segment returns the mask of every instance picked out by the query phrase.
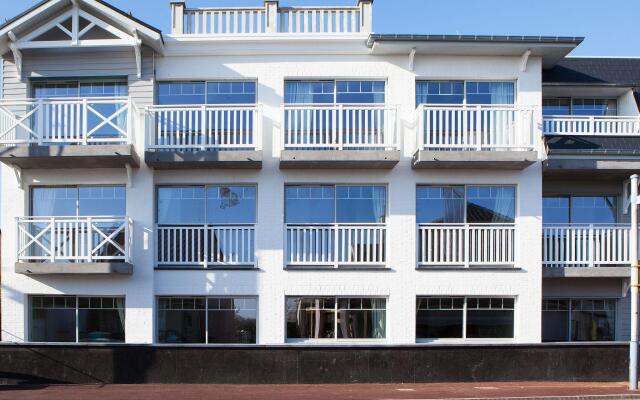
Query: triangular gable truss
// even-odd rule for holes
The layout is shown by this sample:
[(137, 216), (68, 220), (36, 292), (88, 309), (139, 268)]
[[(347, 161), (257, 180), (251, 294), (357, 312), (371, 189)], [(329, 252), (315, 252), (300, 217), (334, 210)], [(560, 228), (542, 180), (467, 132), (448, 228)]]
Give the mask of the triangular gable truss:
[[(77, 0), (72, 2), (72, 8), (61, 14), (38, 28), (19, 38), (12, 31), (8, 32), (8, 36), (11, 42), (9, 46), (13, 54), (17, 69), (18, 79), (22, 80), (22, 49), (48, 49), (82, 47), (132, 47), (135, 53), (138, 78), (140, 78), (142, 62), (141, 47), (142, 43), (135, 28), (130, 34), (123, 31), (81, 9)], [(54, 38), (46, 41), (47, 34)]]

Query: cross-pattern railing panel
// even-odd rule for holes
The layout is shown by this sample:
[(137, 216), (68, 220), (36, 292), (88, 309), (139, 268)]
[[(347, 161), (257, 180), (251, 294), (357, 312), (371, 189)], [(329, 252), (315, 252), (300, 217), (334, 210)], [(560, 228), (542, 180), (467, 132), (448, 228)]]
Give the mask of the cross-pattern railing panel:
[(198, 226), (157, 226), (157, 263), (158, 267), (168, 268), (193, 267), (211, 268), (227, 266), (253, 266), (255, 262), (255, 228), (250, 225), (236, 225), (232, 226), (212, 225), (202, 225)]
[(514, 106), (468, 105), (421, 105), (417, 108), (418, 130), (418, 145), (421, 150), (531, 150), (535, 148), (533, 117), (533, 108)]
[(516, 261), (516, 227), (512, 224), (419, 224), (418, 229), (418, 266), (460, 266), (464, 267), (490, 265), (495, 266), (514, 266)]
[(132, 123), (134, 105), (129, 98), (82, 98), (80, 99), (46, 99), (15, 101), (0, 101), (0, 144), (6, 145), (23, 144), (120, 144), (131, 143), (133, 138)]
[(625, 116), (547, 116), (543, 118), (543, 127), (545, 135), (575, 135), (579, 136), (583, 135), (606, 136), (640, 136), (640, 117)]
[(382, 224), (342, 224), (320, 225), (300, 225), (288, 224), (285, 231), (285, 254), (287, 266), (328, 267), (351, 266), (386, 266), (387, 254), (387, 238), (386, 226)]
[(597, 267), (611, 265), (626, 265), (630, 264), (629, 255), (630, 240), (629, 242), (630, 225), (624, 225), (572, 224), (568, 225), (545, 224), (543, 228), (543, 248), (542, 261), (544, 266), (557, 268), (562, 267)]
[(125, 217), (19, 217), (18, 222), (18, 236), (19, 240), (18, 257), (18, 262), (71, 262), (80, 263), (114, 261), (129, 262), (132, 242), (132, 221)]

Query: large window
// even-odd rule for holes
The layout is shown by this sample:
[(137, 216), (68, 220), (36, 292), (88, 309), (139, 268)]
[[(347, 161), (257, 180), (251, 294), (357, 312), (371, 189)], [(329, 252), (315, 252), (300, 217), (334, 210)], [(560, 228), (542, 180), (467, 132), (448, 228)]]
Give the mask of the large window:
[(386, 335), (386, 299), (382, 298), (305, 297), (286, 297), (286, 331), (288, 340), (331, 339), (337, 340), (346, 339), (384, 339)]
[(587, 116), (615, 116), (618, 114), (617, 109), (617, 99), (577, 98), (543, 98), (543, 115), (548, 116), (564, 116), (568, 115)]
[(285, 221), (289, 224), (320, 224), (343, 223), (384, 223), (386, 216), (386, 187), (382, 186), (358, 185), (299, 185), (286, 186), (285, 193)]
[(433, 224), (440, 223), (444, 224), (459, 223), (515, 223), (515, 186), (478, 186), (470, 185), (468, 186), (417, 186), (417, 222), (423, 224)]
[(64, 296), (31, 296), (30, 301), (30, 342), (125, 342), (125, 300), (121, 297), (86, 297)]
[(285, 103), (292, 104), (384, 104), (385, 100), (385, 81), (363, 81), (353, 80), (349, 81), (343, 80), (334, 81), (330, 80), (324, 80), (320, 81), (285, 81)]
[(552, 342), (577, 341), (615, 341), (615, 325), (616, 299), (543, 299), (542, 310), (542, 335), (543, 341)]
[(505, 339), (514, 337), (514, 318), (515, 302), (514, 298), (480, 297), (418, 297), (416, 307), (416, 336), (417, 340), (450, 339)]
[(126, 190), (124, 186), (67, 186), (65, 187), (34, 187), (31, 191), (31, 210), (32, 216), (124, 216), (126, 212)]
[(157, 324), (158, 328), (157, 341), (163, 343), (256, 343), (257, 305), (257, 297), (159, 297), (158, 302), (158, 315)]
[(257, 99), (257, 86), (256, 82), (250, 81), (212, 81), (210, 82), (162, 82), (158, 83), (158, 97), (157, 101), (159, 105), (180, 105), (201, 104), (224, 105), (232, 105), (255, 104)]
[(515, 87), (514, 82), (506, 81), (418, 81), (416, 84), (416, 105), (423, 104), (487, 104), (505, 105), (514, 104), (515, 100)]
[(617, 196), (579, 196), (561, 195), (559, 196), (545, 196), (543, 199), (543, 223), (566, 224), (573, 223), (578, 224), (582, 223), (597, 224), (613, 224), (617, 222)]

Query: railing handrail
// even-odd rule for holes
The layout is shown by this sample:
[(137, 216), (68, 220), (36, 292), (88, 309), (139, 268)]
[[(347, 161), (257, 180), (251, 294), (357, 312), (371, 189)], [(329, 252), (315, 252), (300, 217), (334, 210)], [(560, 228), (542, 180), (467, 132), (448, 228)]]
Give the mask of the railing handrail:
[(297, 223), (285, 223), (285, 227), (386, 227), (388, 223), (307, 223), (303, 224)]
[(178, 104), (174, 105), (154, 105), (145, 107), (146, 110), (150, 112), (156, 111), (171, 110), (199, 110), (203, 108), (210, 110), (214, 110), (218, 109), (222, 110), (233, 109), (255, 109), (262, 108), (261, 102), (256, 104), (186, 104), (182, 105)]
[(282, 106), (286, 109), (305, 108), (337, 108), (335, 109), (344, 108), (367, 108), (390, 109), (397, 109), (399, 105), (391, 104), (363, 103), (296, 103), (283, 103)]
[(181, 224), (165, 224), (157, 223), (156, 226), (158, 228), (197, 228), (220, 227), (255, 227), (256, 223), (244, 223), (222, 224), (205, 224), (207, 223), (199, 224), (187, 224), (189, 223)]
[(636, 120), (640, 121), (640, 116), (622, 116), (618, 115), (614, 116), (596, 116), (574, 115), (555, 115), (551, 116), (543, 116), (543, 120), (599, 120), (603, 121), (610, 120), (614, 121), (617, 120)]
[(578, 227), (582, 228), (587, 227), (614, 227), (612, 228), (619, 227), (630, 228), (632, 224), (628, 223), (571, 223), (567, 224), (563, 223), (543, 223), (543, 228), (569, 228)]
[(22, 216), (16, 217), (16, 220), (21, 221), (41, 221), (39, 220), (51, 221), (52, 219), (56, 221), (63, 220), (77, 221), (90, 219), (95, 220), (126, 220), (131, 218), (127, 216), (95, 216)]
[(255, 7), (230, 6), (229, 6), (227, 7), (199, 7), (185, 8), (183, 13), (210, 12), (214, 12), (235, 11), (265, 11), (265, 8), (257, 6)]
[(425, 103), (417, 105), (417, 109), (471, 109), (469, 110), (478, 109), (494, 109), (515, 110), (535, 111), (538, 107), (531, 105), (509, 104), (445, 104)]
[(498, 227), (509, 226), (513, 226), (518, 225), (514, 222), (509, 223), (418, 223), (418, 227), (451, 227), (449, 226), (458, 227), (472, 226), (485, 227), (490, 227), (494, 226)]
[(116, 96), (110, 97), (106, 96), (104, 97), (60, 97), (38, 98), (7, 99), (0, 99), (0, 105), (19, 105), (26, 104), (49, 103), (80, 103), (84, 101), (99, 102), (111, 103), (112, 102), (127, 102), (133, 99), (129, 96)]

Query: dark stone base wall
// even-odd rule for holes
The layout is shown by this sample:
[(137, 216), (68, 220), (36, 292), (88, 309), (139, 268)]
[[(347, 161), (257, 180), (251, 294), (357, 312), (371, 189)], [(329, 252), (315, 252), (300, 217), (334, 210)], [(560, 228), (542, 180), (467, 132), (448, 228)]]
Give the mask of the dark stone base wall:
[(282, 346), (214, 347), (196, 346), (174, 347), (142, 345), (93, 346), (83, 345), (30, 345), (0, 344), (0, 381), (6, 383), (235, 383), (246, 384), (341, 383), (407, 383), (481, 381), (623, 381), (627, 379), (628, 347), (623, 343), (609, 344), (525, 345), (419, 346), (340, 347), (334, 346)]

